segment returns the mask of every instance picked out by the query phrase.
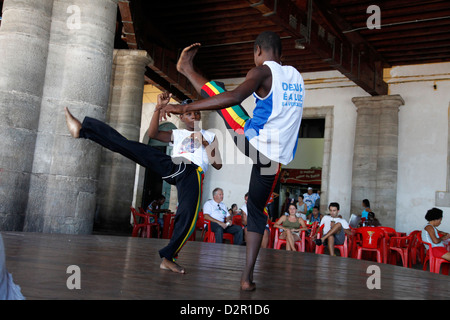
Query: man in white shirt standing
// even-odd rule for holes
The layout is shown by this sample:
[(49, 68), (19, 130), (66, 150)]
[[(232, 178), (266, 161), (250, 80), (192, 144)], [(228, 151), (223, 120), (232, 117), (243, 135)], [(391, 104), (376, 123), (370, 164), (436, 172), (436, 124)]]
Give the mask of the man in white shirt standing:
[(328, 245), (330, 255), (334, 256), (334, 245), (340, 245), (344, 244), (345, 238), (345, 234), (350, 235), (351, 233), (350, 227), (347, 221), (339, 216), (339, 212), (340, 208), (339, 203), (335, 202), (331, 202), (329, 206), (330, 214), (323, 217), (319, 226), (320, 228), (323, 224), (323, 234), (325, 235), (315, 241), (317, 245)]
[(213, 191), (213, 199), (209, 200), (204, 204), (203, 209), (204, 216), (205, 220), (209, 220), (211, 224), (211, 230), (215, 235), (216, 243), (223, 243), (223, 234), (228, 233), (233, 234), (233, 244), (239, 245), (242, 244), (243, 238), (243, 232), (242, 227), (236, 225), (232, 225), (231, 217), (226, 206), (223, 202), (223, 198), (224, 196), (222, 188), (215, 188)]
[(307, 215), (311, 214), (312, 212), (313, 207), (316, 205), (316, 202), (320, 197), (318, 193), (313, 193), (313, 189), (312, 187), (308, 187), (307, 191), (308, 192), (303, 194), (304, 201), (307, 206)]

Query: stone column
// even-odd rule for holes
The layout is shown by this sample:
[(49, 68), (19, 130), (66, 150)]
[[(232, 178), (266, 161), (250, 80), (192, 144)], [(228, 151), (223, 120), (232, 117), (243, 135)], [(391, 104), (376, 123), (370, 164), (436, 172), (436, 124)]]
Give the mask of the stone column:
[(399, 107), (405, 103), (399, 94), (390, 96), (358, 97), (351, 99), (357, 108), (357, 117), (353, 164), (351, 212), (359, 214), (362, 210), (361, 201), (367, 198), (371, 203), (371, 208), (375, 213), (376, 217), (385, 226), (395, 227), (397, 184), (398, 152), (398, 115)]
[(449, 104), (448, 113), (448, 122), (447, 120), (448, 126), (448, 140), (447, 155), (448, 153), (447, 160), (447, 176), (446, 191), (436, 191), (435, 196), (435, 206), (440, 207), (450, 207), (450, 106)]
[(82, 120), (87, 115), (104, 121), (108, 103), (117, 9), (117, 0), (54, 0), (52, 13), (50, 37), (48, 43), (48, 55), (35, 151), (24, 230), (38, 232), (73, 233), (87, 234), (92, 232), (96, 201), (96, 192), (101, 152), (101, 148), (94, 143), (83, 139), (73, 139), (69, 134), (65, 124), (64, 107), (68, 106), (74, 115)]
[(23, 229), (28, 195), (30, 176), (32, 168), (40, 108), (47, 61), (48, 43), (50, 32), (53, 1), (42, 0), (30, 1), (23, 1), (5, 0), (3, 7), (3, 15), (0, 30), (0, 191), (0, 230), (19, 231)]
[[(107, 118), (110, 125), (123, 135), (130, 140), (139, 141), (141, 122), (145, 67), (152, 62), (146, 51), (142, 50), (114, 50), (113, 73), (111, 83), (110, 98)], [(104, 149), (102, 152), (97, 205), (96, 229), (111, 232), (127, 232), (130, 227), (130, 207), (132, 203), (136, 169), (136, 163), (116, 153)]]

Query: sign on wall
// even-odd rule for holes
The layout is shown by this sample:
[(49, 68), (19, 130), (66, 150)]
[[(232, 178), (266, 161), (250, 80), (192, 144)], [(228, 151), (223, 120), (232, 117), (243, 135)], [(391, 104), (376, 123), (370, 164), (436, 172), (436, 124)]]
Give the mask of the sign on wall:
[(282, 169), (280, 175), (280, 183), (299, 184), (321, 184), (321, 177), (322, 169)]

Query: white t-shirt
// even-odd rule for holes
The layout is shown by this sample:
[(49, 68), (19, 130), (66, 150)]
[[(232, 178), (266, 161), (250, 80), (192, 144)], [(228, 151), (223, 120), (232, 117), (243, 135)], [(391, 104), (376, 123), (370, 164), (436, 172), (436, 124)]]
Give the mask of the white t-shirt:
[[(209, 164), (208, 156), (205, 148), (202, 143), (202, 141), (197, 139), (193, 140), (191, 139), (191, 135), (195, 132), (183, 129), (174, 129), (173, 132), (173, 150), (172, 157), (183, 157), (187, 159), (202, 168), (203, 171), (206, 172), (208, 168)], [(215, 134), (211, 132), (202, 129), (201, 132), (203, 136), (208, 143), (212, 143), (215, 137)]]
[(323, 225), (324, 225), (323, 233), (324, 235), (330, 231), (331, 227), (331, 222), (333, 221), (336, 223), (340, 223), (343, 229), (348, 229), (350, 228), (348, 223), (345, 219), (341, 218), (333, 218), (329, 215), (327, 215), (323, 217), (319, 226), (319, 227)]
[(247, 205), (245, 202), (241, 207), (241, 210), (245, 212), (245, 214), (247, 214), (248, 216)]
[(219, 221), (224, 222), (225, 222), (227, 217), (230, 216), (226, 206), (223, 202), (218, 203), (213, 199), (209, 199), (211, 200), (206, 201), (204, 205), (203, 206), (203, 213), (209, 215), (213, 218)]

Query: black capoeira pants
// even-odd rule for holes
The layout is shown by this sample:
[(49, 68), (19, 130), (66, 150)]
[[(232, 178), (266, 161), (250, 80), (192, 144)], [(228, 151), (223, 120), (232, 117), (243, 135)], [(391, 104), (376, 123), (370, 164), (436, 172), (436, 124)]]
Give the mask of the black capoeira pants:
[(142, 166), (151, 169), (158, 174), (168, 183), (176, 186), (178, 194), (178, 201), (179, 203), (175, 217), (173, 234), (168, 245), (159, 251), (160, 256), (172, 261), (176, 258), (179, 252), (194, 231), (201, 206), (202, 188), (204, 174), (201, 168), (194, 164), (175, 161), (169, 156), (156, 149), (144, 144), (134, 141), (130, 141), (108, 125), (96, 119), (86, 117), (83, 122), (79, 137), (91, 140), (112, 151), (119, 153)]
[[(278, 163), (270, 160), (252, 146), (249, 142), (244, 133), (244, 126), (246, 121), (250, 118), (244, 108), (240, 104), (232, 107), (221, 109), (217, 111), (224, 121), (227, 128), (239, 150), (252, 159), (253, 163), (250, 179), (247, 204), (248, 213), (247, 224), (247, 230), (253, 232), (263, 234), (267, 223), (268, 215), (266, 207), (272, 193), (277, 183), (281, 165)], [(224, 84), (220, 82), (210, 81), (205, 84), (201, 89), (201, 94), (204, 98), (219, 94), (225, 91)]]

